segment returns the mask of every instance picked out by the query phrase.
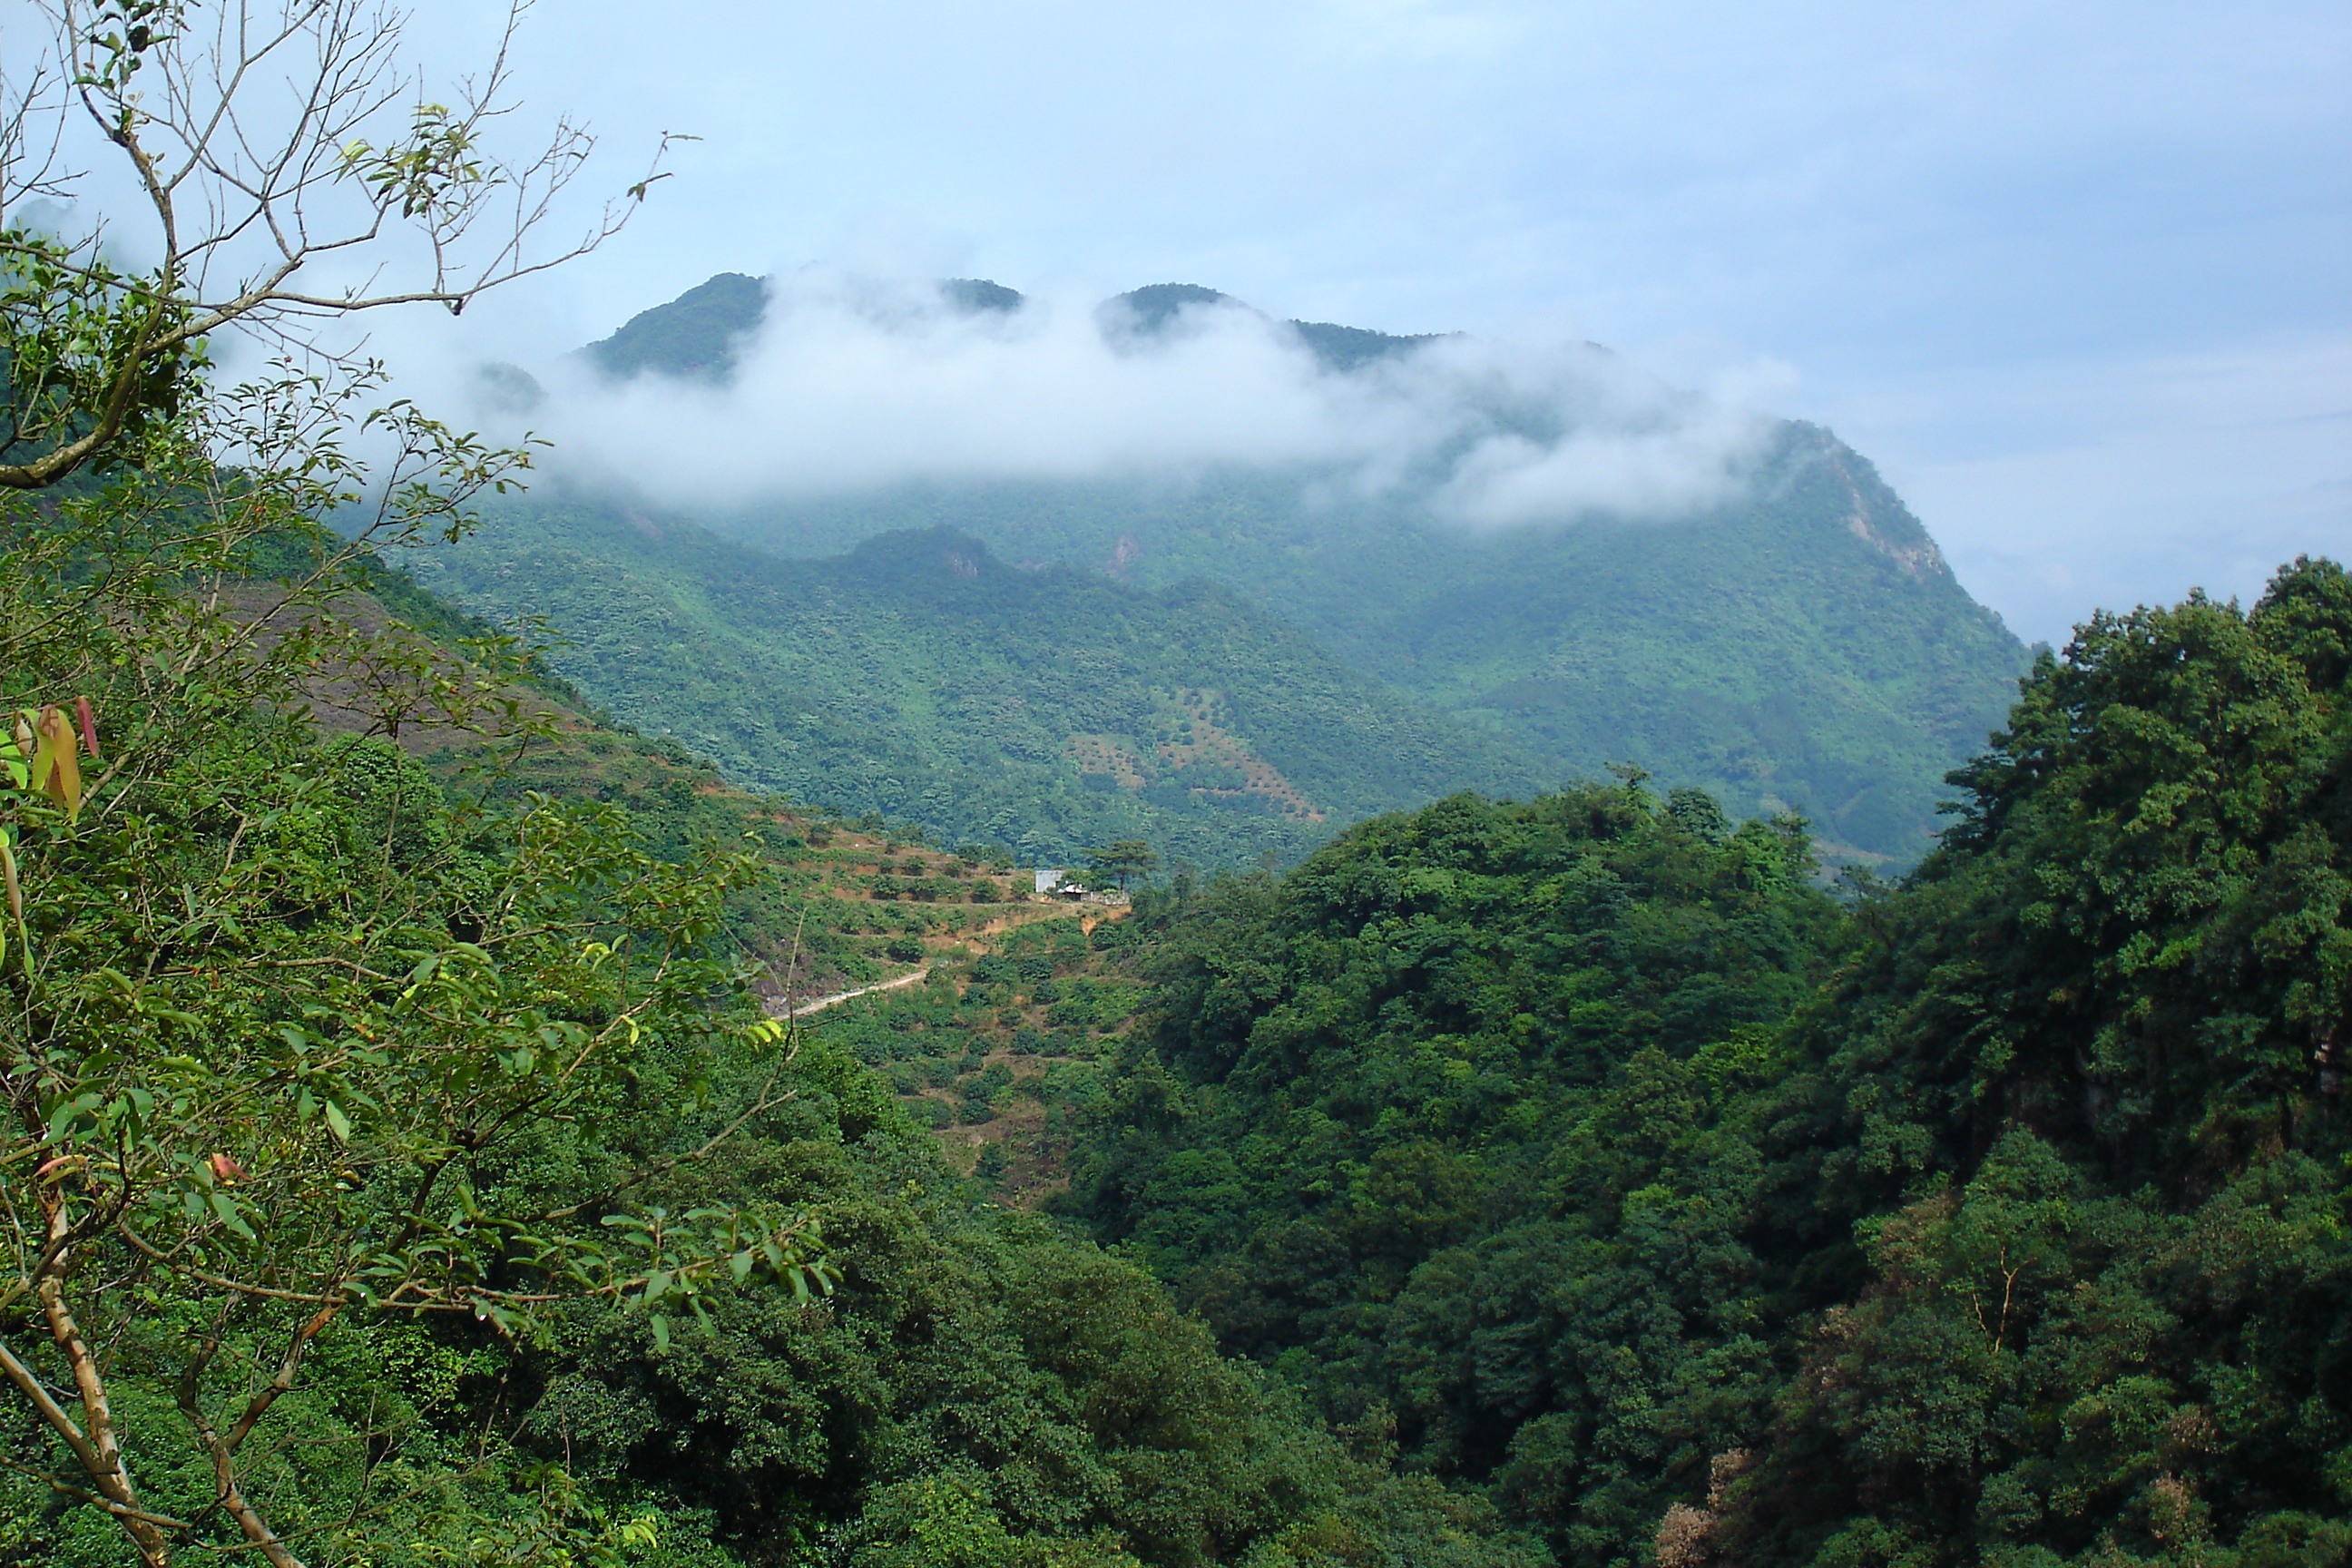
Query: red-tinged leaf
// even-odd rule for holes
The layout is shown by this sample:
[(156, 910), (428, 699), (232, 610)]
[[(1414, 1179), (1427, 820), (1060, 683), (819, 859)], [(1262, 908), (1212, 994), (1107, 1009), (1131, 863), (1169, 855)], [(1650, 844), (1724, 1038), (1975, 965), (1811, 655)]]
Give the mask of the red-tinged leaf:
[(69, 820), (77, 819), (81, 799), (81, 786), (77, 756), (77, 739), (63, 713), (53, 705), (41, 709), (37, 723), (37, 743), (31, 769), (34, 786), (68, 812)]
[(86, 696), (77, 696), (75, 702), (80, 737), (89, 755), (93, 758), (98, 757), (100, 752), (98, 737), (92, 708)]
[(224, 1184), (230, 1184), (247, 1179), (247, 1173), (238, 1162), (226, 1152), (215, 1152), (209, 1157), (209, 1165), (216, 1180)]

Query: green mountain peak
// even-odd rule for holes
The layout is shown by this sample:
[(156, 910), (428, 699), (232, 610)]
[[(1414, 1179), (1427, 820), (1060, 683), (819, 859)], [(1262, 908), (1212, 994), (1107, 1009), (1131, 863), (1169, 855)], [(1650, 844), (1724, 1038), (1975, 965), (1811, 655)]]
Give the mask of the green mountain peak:
[(731, 372), (741, 339), (757, 328), (763, 317), (769, 290), (765, 280), (736, 273), (719, 273), (669, 302), (638, 313), (609, 337), (590, 344), (581, 351), (604, 375), (622, 380), (647, 370), (677, 377), (721, 381)]

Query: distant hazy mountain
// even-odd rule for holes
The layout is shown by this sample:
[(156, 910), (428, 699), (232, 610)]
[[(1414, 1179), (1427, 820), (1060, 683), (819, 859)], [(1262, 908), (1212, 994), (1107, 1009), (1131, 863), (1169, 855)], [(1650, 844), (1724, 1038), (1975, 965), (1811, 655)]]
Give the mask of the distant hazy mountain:
[[(1786, 422), (1774, 429), (1735, 498), (1668, 522), (1610, 520), (1471, 531), (1410, 491), (1338, 500), (1321, 472), (1228, 469), (1181, 482), (1139, 479), (932, 483), (630, 526), (592, 503), (516, 514), (452, 558), (445, 586), (482, 609), (546, 613), (583, 642), (563, 671), (625, 716), (704, 745), (747, 780), (989, 837), (1056, 845), (1156, 833), (1230, 853), (1263, 842), (1286, 851), (1362, 811), (1408, 805), (1455, 787), (1526, 790), (1633, 762), (1665, 784), (1702, 784), (1738, 812), (1800, 809), (1834, 850), (1914, 859), (1937, 826), (1942, 774), (1977, 750), (2005, 710), (2026, 650), (1957, 583), (1932, 539), (1866, 460), (1819, 427)], [(607, 374), (724, 379), (770, 304), (760, 280), (722, 274), (585, 351)], [(1159, 750), (1188, 689), (1225, 692), (1225, 734), (1291, 783), (1297, 797), (1171, 787), (1184, 767)], [(1209, 309), (1248, 309), (1211, 289), (1169, 283), (1117, 297), (1097, 313), (1106, 335), (1150, 339)], [(1103, 617), (1148, 632), (1152, 655), (1118, 666), (1133, 691), (1108, 708), (1044, 675), (1051, 664), (1111, 658), (1095, 637)], [(1359, 374), (1433, 342), (1322, 323), (1286, 322), (1329, 374)], [(1355, 718), (1318, 732), (1312, 765), (1286, 751), (1305, 731), (1268, 719), (1271, 692), (1311, 665), (1314, 689)], [(933, 625), (969, 616), (976, 589), (915, 563), (942, 550), (977, 563), (1003, 636), (978, 648)], [(960, 279), (938, 285), (942, 303), (958, 311), (1019, 310), (1023, 296), (996, 283)], [(919, 696), (965, 689), (975, 663), (998, 670), (996, 708)], [(751, 593), (750, 582), (827, 584), (823, 619), (787, 592)], [(809, 713), (845, 748), (826, 762), (801, 750)], [(1240, 837), (1199, 823), (1263, 807), (1275, 815)], [(615, 632), (648, 617), (692, 625), (693, 637)], [(1409, 721), (1423, 748), (1400, 763), (1391, 726)], [(889, 672), (863, 700), (852, 667)], [(728, 550), (690, 522), (766, 553)], [(1276, 688), (1255, 687), (1244, 671), (1278, 669)]]

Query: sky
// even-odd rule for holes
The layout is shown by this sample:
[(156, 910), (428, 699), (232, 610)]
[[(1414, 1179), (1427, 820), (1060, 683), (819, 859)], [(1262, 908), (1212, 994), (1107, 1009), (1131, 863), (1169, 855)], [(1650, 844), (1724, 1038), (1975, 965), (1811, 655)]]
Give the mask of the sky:
[[(596, 254), (469, 311), (466, 329), (489, 348), (588, 341), (719, 270), (788, 276), (808, 267), (985, 277), (1049, 299), (1081, 300), (1157, 281), (1206, 283), (1281, 317), (1524, 343), (1598, 342), (1677, 384), (1742, 387), (1769, 413), (1823, 422), (1876, 463), (1942, 543), (1962, 582), (2027, 638), (2059, 640), (2095, 607), (2176, 599), (2194, 586), (2250, 598), (2285, 557), (2352, 552), (2352, 16), (2340, 0), (1791, 0), (1768, 7), (1723, 0), (1354, 0), (780, 4), (773, 0), (539, 0), (520, 40), (517, 131), (560, 108), (596, 130), (604, 189), (626, 185), (664, 132), (685, 132), (634, 225)], [(481, 5), (421, 0), (408, 35), (428, 72), (458, 69), (488, 38)]]

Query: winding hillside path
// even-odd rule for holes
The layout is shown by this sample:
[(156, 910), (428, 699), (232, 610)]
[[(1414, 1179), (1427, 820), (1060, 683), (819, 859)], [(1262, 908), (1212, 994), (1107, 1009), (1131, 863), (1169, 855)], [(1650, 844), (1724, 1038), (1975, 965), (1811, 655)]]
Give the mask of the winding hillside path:
[(793, 1005), (780, 998), (769, 999), (765, 1004), (767, 1011), (774, 1017), (798, 1018), (862, 995), (916, 984), (927, 979), (930, 972), (927, 966), (890, 980), (824, 995)]
[[(768, 999), (762, 1004), (771, 1016), (795, 1020), (860, 996), (918, 984), (929, 977), (931, 966), (926, 965), (908, 973), (889, 980), (823, 995), (793, 1005), (781, 997)], [(1126, 912), (1125, 909), (1097, 913), (1062, 905), (996, 918), (955, 943), (968, 951), (985, 951), (980, 940), (1021, 926), (1051, 920), (1078, 918), (1082, 931), (1088, 931), (1102, 919), (1118, 919)]]

